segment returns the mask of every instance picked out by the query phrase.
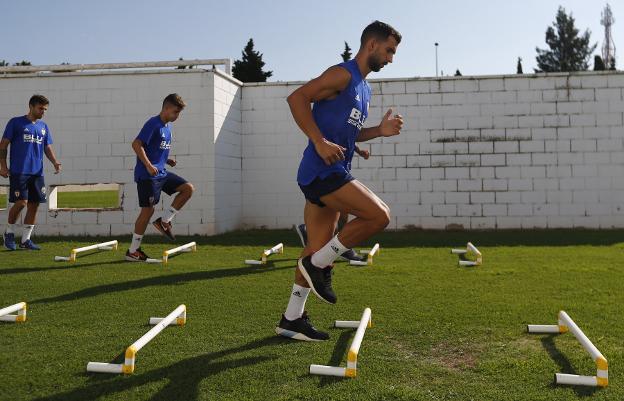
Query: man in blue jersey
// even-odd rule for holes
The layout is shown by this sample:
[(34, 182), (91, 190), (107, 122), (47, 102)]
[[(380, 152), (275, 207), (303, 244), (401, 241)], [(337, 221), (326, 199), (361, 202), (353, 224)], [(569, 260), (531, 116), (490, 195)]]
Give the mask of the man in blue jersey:
[[(10, 184), (9, 200), (13, 205), (8, 214), (8, 223), (4, 236), (4, 247), (10, 250), (16, 250), (15, 231), (18, 218), (22, 210), (26, 207), (26, 214), (23, 221), (23, 229), (19, 249), (40, 250), (39, 246), (33, 243), (31, 236), (34, 229), (37, 211), (40, 203), (45, 203), (47, 199), (43, 171), (43, 154), (54, 164), (55, 174), (61, 171), (61, 165), (58, 161), (52, 148), (52, 138), (51, 133), (46, 123), (41, 120), (48, 108), (49, 102), (44, 95), (33, 95), (29, 101), (29, 111), (27, 115), (13, 118), (7, 123), (3, 136), (0, 142), (0, 177), (9, 178)], [(10, 145), (10, 169), (7, 165), (7, 150)]]
[[(364, 142), (375, 138), (399, 135), (403, 122), (401, 116), (392, 114), (392, 110), (388, 110), (377, 127), (363, 128), (368, 112), (371, 90), (364, 78), (372, 71), (378, 71), (392, 61), (402, 36), (386, 23), (375, 21), (366, 27), (361, 36), (360, 48), (354, 59), (330, 68), (322, 74), (296, 90), (287, 98), (294, 120), (309, 139), (299, 167), (297, 181), (306, 199), (304, 219), (307, 230), (307, 243), (297, 267), (295, 281), (288, 306), (276, 329), (276, 334), (300, 340), (313, 341), (325, 340), (330, 336), (315, 329), (304, 309), (306, 299), (311, 289), (322, 301), (334, 304), (338, 300), (331, 286), (332, 265), (335, 259), (349, 249), (384, 229), (390, 222), (390, 208), (370, 190), (351, 176), (350, 170), (356, 142)], [(348, 222), (338, 234), (334, 235), (340, 213), (347, 213), (357, 217)]]
[(166, 171), (165, 164), (174, 167), (177, 161), (168, 158), (171, 147), (172, 135), (170, 122), (175, 122), (186, 105), (178, 94), (170, 94), (164, 100), (160, 114), (149, 119), (145, 124), (132, 144), (133, 149), (137, 156), (134, 177), (137, 184), (139, 203), (141, 210), (136, 222), (131, 245), (126, 254), (126, 261), (145, 261), (149, 258), (140, 248), (142, 239), (154, 211), (154, 205), (159, 203), (161, 191), (170, 195), (177, 193), (170, 206), (164, 211), (163, 215), (152, 223), (155, 228), (170, 239), (174, 240), (171, 221), (177, 213), (191, 197), (194, 189), (191, 183), (173, 173)]

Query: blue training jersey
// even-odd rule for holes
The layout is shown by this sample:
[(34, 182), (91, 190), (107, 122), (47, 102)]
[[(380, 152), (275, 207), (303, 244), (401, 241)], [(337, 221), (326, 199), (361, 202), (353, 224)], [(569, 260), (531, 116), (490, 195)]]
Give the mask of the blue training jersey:
[(371, 88), (363, 77), (355, 60), (351, 60), (337, 65), (346, 69), (351, 75), (351, 79), (347, 87), (333, 99), (314, 102), (312, 111), (313, 117), (324, 138), (347, 149), (345, 153), (345, 160), (339, 161), (331, 165), (327, 166), (315, 150), (313, 143), (309, 141), (299, 166), (297, 180), (300, 185), (308, 185), (318, 177), (323, 179), (333, 173), (350, 171), (352, 158), (355, 150), (356, 139), (360, 132), (367, 117), (371, 95)]
[(144, 165), (137, 156), (134, 174), (135, 182), (139, 182), (140, 180), (160, 178), (166, 175), (166, 164), (171, 146), (172, 135), (169, 123), (165, 124), (161, 119), (159, 115), (151, 118), (146, 122), (136, 138), (142, 141), (144, 149), (148, 159), (158, 170), (157, 176), (151, 176)]
[(46, 123), (41, 120), (34, 122), (30, 121), (26, 116), (12, 118), (7, 124), (3, 136), (10, 141), (10, 164), (9, 169), (11, 174), (19, 174), (39, 176), (43, 176), (43, 159), (45, 147), (53, 143), (51, 133)]

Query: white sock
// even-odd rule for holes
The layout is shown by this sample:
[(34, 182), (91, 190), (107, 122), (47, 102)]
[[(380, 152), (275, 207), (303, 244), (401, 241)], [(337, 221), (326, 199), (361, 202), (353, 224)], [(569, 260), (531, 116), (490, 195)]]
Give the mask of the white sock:
[(143, 236), (144, 235), (139, 235), (135, 233), (133, 233), (132, 241), (131, 245), (129, 249), (130, 253), (134, 253), (140, 247)]
[(285, 318), (290, 321), (295, 320), (301, 317), (304, 311), (306, 301), (310, 291), (310, 288), (303, 287), (296, 284), (294, 284), (290, 299), (286, 310), (284, 314)]
[(24, 224), (22, 233), (21, 242), (23, 243), (30, 239), (31, 236), (34, 228), (36, 226), (32, 225)]
[(13, 224), (8, 223), (7, 226), (6, 231), (4, 231), (8, 234), (13, 234), (15, 233), (16, 225), (15, 223)]
[(163, 212), (162, 219), (163, 222), (170, 223), (171, 221), (178, 212), (178, 210), (177, 210), (171, 206)]
[(323, 247), (312, 255), (311, 261), (313, 265), (322, 268), (324, 268), (330, 265), (334, 262), (336, 258), (349, 249), (342, 244), (338, 239), (338, 235), (336, 235)]

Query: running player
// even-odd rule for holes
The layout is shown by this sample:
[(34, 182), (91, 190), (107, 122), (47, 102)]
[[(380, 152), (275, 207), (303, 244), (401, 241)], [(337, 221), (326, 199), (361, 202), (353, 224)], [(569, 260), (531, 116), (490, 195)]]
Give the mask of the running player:
[(137, 156), (134, 174), (141, 210), (136, 221), (131, 245), (126, 254), (126, 261), (144, 261), (149, 258), (140, 248), (141, 242), (150, 219), (154, 212), (154, 205), (159, 204), (161, 191), (170, 195), (177, 193), (170, 206), (164, 211), (163, 215), (152, 223), (156, 229), (171, 240), (175, 239), (172, 229), (172, 219), (191, 197), (194, 189), (192, 184), (177, 175), (166, 170), (165, 165), (176, 166), (176, 161), (168, 158), (171, 147), (172, 135), (170, 123), (176, 121), (186, 105), (178, 94), (170, 94), (164, 100), (160, 114), (149, 119), (131, 145)]
[[(35, 227), (36, 215), (39, 205), (47, 201), (46, 191), (43, 168), (43, 154), (47, 157), (54, 166), (56, 175), (61, 171), (61, 164), (57, 159), (51, 146), (53, 142), (50, 130), (46, 123), (41, 120), (48, 108), (49, 101), (44, 95), (33, 95), (29, 101), (29, 111), (27, 115), (13, 118), (7, 123), (3, 136), (0, 142), (0, 177), (9, 178), (10, 184), (9, 202), (14, 203), (8, 214), (8, 223), (4, 236), (4, 246), (10, 251), (16, 250), (15, 233), (18, 218), (22, 210), (26, 207), (26, 213), (23, 221), (22, 234), (19, 248), (29, 250), (40, 250), (39, 246), (33, 243), (31, 236)], [(7, 166), (7, 150), (10, 144), (10, 170)]]
[[(376, 72), (392, 61), (402, 36), (386, 23), (375, 21), (366, 27), (361, 36), (360, 48), (354, 59), (332, 67), (319, 76), (294, 91), (287, 99), (293, 116), (299, 127), (309, 139), (299, 167), (297, 181), (306, 199), (304, 218), (307, 230), (307, 245), (297, 266), (295, 281), (288, 306), (276, 329), (276, 334), (300, 340), (315, 341), (325, 340), (330, 336), (315, 329), (304, 309), (306, 299), (311, 289), (322, 301), (333, 304), (338, 300), (331, 283), (332, 265), (335, 259), (349, 249), (384, 229), (390, 222), (390, 208), (369, 189), (350, 175), (351, 160), (355, 149), (355, 143), (399, 134), (403, 123), (401, 115), (392, 115), (392, 109), (388, 110), (377, 127), (363, 128), (370, 102), (371, 90), (365, 78), (372, 71)], [(334, 235), (340, 212), (356, 216), (338, 234)]]

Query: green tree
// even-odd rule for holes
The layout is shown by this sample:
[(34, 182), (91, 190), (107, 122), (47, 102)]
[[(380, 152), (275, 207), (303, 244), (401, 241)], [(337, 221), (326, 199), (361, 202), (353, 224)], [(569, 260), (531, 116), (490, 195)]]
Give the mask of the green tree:
[(603, 71), (606, 69), (605, 66), (604, 62), (601, 56), (597, 55), (595, 55), (594, 58), (594, 71)]
[(520, 57), (518, 57), (517, 64), (517, 69), (516, 73), (519, 74), (523, 74), (522, 58)]
[(564, 8), (560, 6), (557, 13), (555, 22), (552, 27), (548, 27), (546, 31), (545, 38), (546, 43), (550, 49), (544, 49), (536, 48), (537, 54), (536, 59), (538, 67), (535, 72), (556, 72), (583, 71), (589, 68), (588, 62), (596, 47), (596, 44), (590, 45), (590, 31), (586, 30), (583, 34), (579, 36), (579, 31), (575, 26), (575, 21), (571, 14), (567, 15)]
[(462, 76), (462, 75), (459, 69), (457, 69), (455, 74), (453, 75), (457, 77)]
[(24, 60), (21, 61), (13, 64), (15, 65), (13, 66), (30, 66), (32, 65), (31, 62)]
[(242, 60), (235, 60), (232, 70), (233, 76), (237, 79), (243, 82), (266, 82), (267, 79), (273, 75), (273, 71), (263, 71), (264, 64), (266, 63), (262, 60), (263, 54), (254, 50), (254, 44), (253, 39), (250, 38), (242, 53)]
[(615, 71), (616, 69), (616, 61), (614, 57), (612, 59), (611, 57), (610, 67), (609, 65), (609, 70)]
[(5, 60), (0, 60), (0, 67), (9, 66), (9, 63)]
[(343, 43), (345, 44), (345, 48), (343, 54), (342, 52), (341, 56), (344, 62), (349, 61), (352, 57), (351, 49), (346, 41)]

